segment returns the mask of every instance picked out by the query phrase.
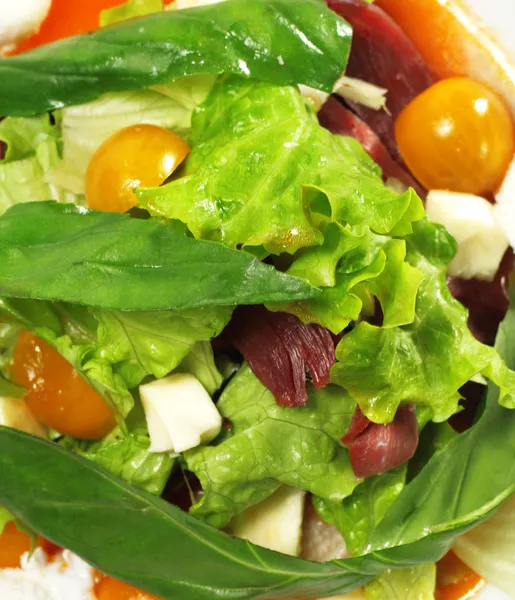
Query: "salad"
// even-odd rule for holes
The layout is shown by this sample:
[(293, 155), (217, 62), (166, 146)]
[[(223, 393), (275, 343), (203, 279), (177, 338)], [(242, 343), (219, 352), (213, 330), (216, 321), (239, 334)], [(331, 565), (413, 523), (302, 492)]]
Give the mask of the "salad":
[[(509, 594), (515, 589), (513, 493), (515, 489), (515, 291), (509, 284), (513, 263), (513, 99), (505, 90), (457, 72), (417, 41), (412, 22), (393, 0), (269, 0), (93, 2), (83, 13), (55, 0), (38, 34), (19, 44), (11, 38), (0, 61), (0, 366), (0, 595), (11, 598), (146, 599), (182, 600), (359, 597), (370, 600), (471, 598), (487, 578)], [(82, 582), (54, 595), (63, 568)]]

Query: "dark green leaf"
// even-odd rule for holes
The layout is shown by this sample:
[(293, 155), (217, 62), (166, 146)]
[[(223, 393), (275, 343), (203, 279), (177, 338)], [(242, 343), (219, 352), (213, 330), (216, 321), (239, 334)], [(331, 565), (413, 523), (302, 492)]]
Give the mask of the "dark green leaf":
[(8, 397), (21, 398), (25, 396), (26, 392), (25, 388), (16, 384), (0, 375), (0, 396)]
[(283, 274), (243, 252), (230, 249), (219, 243), (198, 241), (177, 233), (173, 227), (159, 221), (134, 219), (127, 215), (91, 211), (71, 205), (61, 205), (51, 201), (12, 206), (0, 219), (0, 295), (5, 297), (30, 298), (77, 303), (112, 309), (135, 310), (181, 309), (220, 305), (254, 304), (269, 301), (288, 301), (316, 296), (318, 291), (303, 280)]
[(229, 600), (288, 598), (314, 598), (349, 591), (364, 584), (378, 570), (354, 560), (320, 564), (278, 554), (230, 537), (214, 529), (162, 500), (129, 485), (98, 466), (54, 444), (10, 429), (0, 428), (0, 471), (3, 475), (0, 490), (0, 503), (38, 532), (58, 544), (71, 549), (103, 572), (147, 590), (166, 600), (211, 600), (222, 597)]
[(160, 83), (168, 83), (182, 75), (231, 73), (284, 85), (301, 83), (330, 92), (334, 83), (345, 69), (350, 48), (351, 28), (320, 0), (231, 0), (227, 2), (185, 10), (162, 12), (45, 46), (31, 52), (0, 60), (0, 115), (29, 115), (91, 100), (108, 91), (137, 89)]

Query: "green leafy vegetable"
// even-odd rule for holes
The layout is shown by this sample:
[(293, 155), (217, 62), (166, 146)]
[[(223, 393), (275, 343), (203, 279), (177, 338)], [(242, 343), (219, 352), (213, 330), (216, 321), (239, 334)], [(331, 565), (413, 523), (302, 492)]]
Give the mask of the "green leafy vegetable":
[(12, 205), (25, 202), (47, 200), (53, 199), (62, 202), (75, 202), (81, 199), (68, 193), (57, 185), (50, 184), (48, 177), (51, 171), (60, 161), (58, 143), (60, 130), (58, 126), (51, 124), (48, 115), (33, 118), (7, 118), (0, 123), (0, 139), (7, 144), (6, 156), (0, 163), (0, 214)]
[(152, 85), (166, 83), (185, 75), (231, 73), (284, 85), (301, 83), (330, 92), (334, 83), (345, 69), (350, 48), (351, 28), (320, 0), (233, 0), (228, 2), (181, 11), (165, 11), (48, 45), (25, 54), (0, 60), (0, 115), (29, 115), (94, 99), (106, 92), (137, 89)]
[(218, 411), (233, 424), (231, 431), (224, 431), (213, 446), (200, 447), (184, 453), (188, 468), (198, 476), (203, 486), (204, 496), (192, 509), (192, 513), (219, 527), (225, 525), (233, 515), (269, 496), (281, 483), (308, 490), (332, 502), (338, 502), (350, 494), (358, 482), (351, 469), (347, 451), (338, 441), (348, 429), (355, 405), (343, 390), (331, 386), (318, 391), (310, 387), (308, 406), (291, 409), (277, 406), (273, 394), (259, 382), (248, 366), (243, 366), (239, 373), (232, 379), (217, 404)]
[(436, 568), (434, 564), (424, 564), (413, 568), (405, 569), (388, 570), (384, 573), (365, 586), (365, 600), (434, 600), (435, 596), (436, 576)]
[(142, 16), (163, 10), (163, 0), (128, 0), (125, 3), (107, 10), (103, 10), (100, 15), (100, 26), (102, 27), (123, 21), (128, 19)]
[(15, 519), (15, 518), (5, 507), (1, 506), (0, 507), (0, 535), (1, 535), (4, 529), (7, 524)]
[(180, 365), (180, 370), (190, 373), (198, 379), (212, 397), (219, 389), (223, 383), (224, 377), (219, 370), (215, 362), (212, 346), (208, 341), (198, 341), (191, 349)]
[[(199, 309), (184, 311), (127, 312), (99, 310), (94, 312), (99, 323), (98, 338), (102, 358), (116, 366), (116, 370), (123, 378), (129, 388), (136, 387), (148, 374), (161, 379), (179, 365), (192, 352), (195, 342), (210, 339), (217, 336), (228, 322), (232, 310), (222, 307), (207, 307)], [(193, 356), (188, 361), (189, 368), (202, 369)], [(204, 369), (205, 376), (209, 375)]]
[(21, 160), (33, 156), (39, 145), (50, 140), (57, 140), (59, 136), (59, 129), (56, 125), (52, 125), (48, 113), (34, 117), (26, 118), (9, 117), (0, 122), (0, 140), (4, 142), (7, 146), (4, 161), (8, 162)]
[(203, 75), (181, 78), (168, 85), (155, 86), (154, 90), (147, 89), (128, 92), (112, 92), (88, 103), (64, 108), (61, 113), (63, 160), (50, 172), (47, 179), (54, 183), (81, 195), (85, 190), (85, 176), (90, 161), (94, 153), (101, 144), (114, 133), (122, 128), (141, 123), (152, 124), (166, 128), (183, 137), (188, 137), (191, 125), (191, 116), (194, 108), (206, 98), (215, 80), (214, 76)]
[[(355, 560), (320, 564), (278, 554), (252, 545), (219, 532), (162, 500), (129, 485), (98, 466), (56, 445), (13, 430), (0, 428), (0, 471), (2, 475), (0, 502), (46, 538), (77, 553), (95, 567), (110, 575), (149, 591), (167, 600), (209, 600), (222, 596), (228, 600), (275, 598), (313, 598), (349, 591), (366, 583), (372, 571)], [(145, 538), (145, 552), (141, 552), (143, 534)]]
[[(194, 114), (191, 137), (193, 149), (186, 162), (185, 176), (160, 187), (137, 192), (141, 205), (152, 213), (184, 221), (196, 238), (220, 241), (231, 247), (248, 246), (263, 246), (271, 253), (294, 252), (304, 247), (321, 244), (324, 237), (315, 224), (312, 212), (328, 212), (333, 220), (355, 226), (366, 223), (377, 233), (405, 234), (411, 232), (411, 222), (423, 217), (423, 208), (419, 198), (412, 191), (399, 195), (383, 185), (378, 168), (355, 140), (333, 135), (319, 125), (314, 109), (300, 94), (298, 89), (230, 77), (219, 79), (207, 100)], [(306, 190), (321, 192), (313, 200)], [(326, 256), (332, 253), (333, 261), (335, 249), (323, 249)]]
[(459, 397), (458, 389), (475, 375), (481, 373), (502, 387), (500, 401), (507, 406), (513, 406), (515, 389), (515, 374), (507, 369), (495, 350), (476, 341), (467, 327), (467, 311), (451, 296), (446, 283), (446, 269), (455, 252), (455, 242), (443, 228), (425, 221), (414, 223), (415, 232), (406, 238), (408, 263), (419, 270), (423, 275), (416, 301), (415, 321), (410, 325), (390, 328), (373, 326), (363, 322), (342, 339), (337, 349), (338, 363), (332, 368), (332, 381), (346, 388), (371, 420), (384, 423), (392, 420), (400, 403), (407, 402), (426, 405), (432, 409), (434, 421), (444, 421), (457, 410)]
[(165, 453), (153, 453), (149, 452), (150, 441), (148, 435), (135, 433), (130, 433), (117, 439), (110, 435), (107, 440), (88, 449), (82, 455), (134, 485), (156, 495), (161, 494), (171, 473), (174, 463), (174, 458)]
[(178, 233), (173, 226), (154, 220), (133, 219), (127, 215), (91, 211), (73, 206), (46, 202), (13, 206), (0, 219), (0, 294), (4, 297), (31, 298), (78, 303), (112, 309), (136, 310), (182, 309), (219, 305), (252, 304), (267, 301), (287, 301), (315, 296), (318, 291), (302, 280), (281, 273), (244, 252), (232, 250), (220, 244), (195, 240)]
[(375, 529), (405, 486), (406, 474), (406, 466), (404, 465), (380, 475), (368, 478), (358, 485), (350, 497), (344, 499), (343, 503), (338, 504), (327, 502), (320, 498), (314, 497), (314, 505), (321, 518), (329, 524), (337, 527), (344, 537), (350, 554), (356, 556), (362, 553), (367, 546), (368, 541)]

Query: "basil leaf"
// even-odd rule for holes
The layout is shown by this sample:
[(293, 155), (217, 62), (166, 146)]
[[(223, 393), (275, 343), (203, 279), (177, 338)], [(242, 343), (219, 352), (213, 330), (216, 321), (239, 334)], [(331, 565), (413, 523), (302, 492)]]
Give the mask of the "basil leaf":
[(6, 397), (23, 398), (26, 393), (26, 389), (7, 379), (0, 374), (0, 396)]
[(158, 221), (134, 219), (127, 215), (92, 211), (70, 205), (63, 205), (52, 202), (36, 202), (11, 207), (0, 219), (0, 295), (4, 297), (31, 298), (84, 304), (103, 308), (129, 310), (183, 309), (212, 306), (262, 303), (266, 301), (287, 301), (315, 296), (319, 292), (303, 280), (283, 274), (246, 253), (229, 249), (222, 244), (195, 240), (176, 232), (173, 227)]
[(89, 101), (108, 91), (131, 90), (161, 83), (167, 83), (181, 76), (200, 74), (231, 73), (281, 84), (304, 84), (330, 92), (335, 81), (345, 69), (350, 49), (351, 29), (339, 16), (318, 0), (232, 0), (223, 3), (178, 11), (167, 11), (124, 22), (118, 25), (51, 44), (21, 55), (0, 59), (0, 115), (31, 115), (57, 108)]
[(314, 563), (272, 552), (219, 532), (162, 500), (135, 488), (96, 465), (52, 443), (6, 428), (0, 428), (0, 471), (3, 475), (0, 490), (0, 503), (35, 530), (54, 542), (79, 554), (93, 566), (110, 575), (153, 593), (166, 600), (211, 600), (217, 597), (233, 600), (273, 598), (312, 598), (350, 591), (366, 583), (375, 570), (357, 560)]

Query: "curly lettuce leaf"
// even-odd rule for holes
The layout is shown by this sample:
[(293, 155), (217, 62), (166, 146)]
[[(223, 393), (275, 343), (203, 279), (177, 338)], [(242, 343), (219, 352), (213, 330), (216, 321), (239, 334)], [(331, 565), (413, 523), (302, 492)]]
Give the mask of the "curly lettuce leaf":
[(394, 231), (400, 235), (411, 232), (411, 222), (424, 217), (420, 199), (411, 192), (399, 195), (383, 185), (379, 169), (355, 140), (333, 135), (319, 125), (314, 108), (300, 94), (297, 88), (280, 86), (233, 77), (221, 77), (206, 101), (198, 108), (193, 117), (191, 138), (193, 150), (186, 162), (184, 176), (158, 188), (138, 190), (139, 203), (153, 214), (182, 220), (197, 238), (221, 241), (230, 247), (249, 246), (264, 246), (267, 251), (276, 254), (283, 252), (294, 253), (301, 248), (323, 244), (323, 235), (314, 222), (313, 211), (324, 214), (333, 220), (353, 226), (367, 223), (373, 231), (384, 234)]
[[(102, 358), (115, 366), (116, 370), (123, 378), (129, 388), (136, 387), (148, 374), (160, 379), (164, 377), (179, 365), (193, 348), (196, 342), (209, 340), (218, 335), (228, 322), (233, 309), (225, 307), (207, 307), (193, 310), (138, 312), (95, 310), (94, 314), (98, 321), (98, 343)], [(191, 358), (190, 363), (195, 359)]]
[(352, 471), (346, 449), (340, 445), (339, 440), (349, 426), (355, 405), (347, 394), (335, 386), (330, 386), (318, 391), (310, 387), (307, 407), (291, 409), (278, 407), (273, 396), (257, 379), (248, 366), (244, 365), (225, 389), (217, 405), (219, 411), (232, 425), (231, 430), (224, 430), (211, 446), (196, 448), (184, 454), (188, 469), (194, 472), (201, 481), (204, 492), (202, 499), (190, 511), (215, 526), (222, 527), (236, 514), (271, 495), (282, 483), (310, 491), (329, 501), (338, 502), (352, 493), (358, 482)]
[(153, 124), (170, 130), (182, 137), (188, 137), (191, 126), (192, 111), (207, 97), (216, 77), (207, 75), (181, 78), (170, 84), (157, 86), (153, 89), (145, 89), (128, 92), (112, 92), (88, 103), (67, 107), (61, 111), (62, 131), (63, 159), (49, 175), (50, 181), (78, 194), (83, 194), (85, 190), (85, 176), (90, 161), (97, 148), (115, 132), (125, 127), (138, 124)]
[[(220, 371), (215, 362), (213, 350), (211, 343), (207, 341), (198, 341), (193, 346), (180, 365), (179, 370), (185, 372), (189, 373), (196, 377), (204, 387), (208, 393), (212, 396), (220, 389), (225, 377)], [(229, 372), (229, 376), (233, 373)]]
[(332, 368), (332, 381), (348, 390), (369, 419), (381, 423), (391, 422), (401, 401), (429, 406), (434, 421), (445, 421), (458, 410), (459, 388), (479, 372), (501, 387), (500, 401), (504, 406), (515, 407), (515, 374), (507, 368), (495, 350), (478, 342), (467, 328), (467, 311), (451, 296), (446, 283), (446, 269), (455, 252), (455, 242), (442, 227), (425, 221), (414, 223), (414, 233), (406, 237), (408, 264), (422, 272), (423, 277), (417, 294), (414, 323), (399, 327), (377, 327), (364, 322), (358, 324), (355, 329), (343, 338), (337, 348), (338, 363)]
[(4, 160), (0, 162), (0, 215), (12, 205), (24, 202), (51, 200), (56, 200), (60, 202), (80, 202), (81, 198), (69, 193), (59, 185), (54, 185), (48, 181), (50, 171), (60, 163), (60, 151), (59, 147), (60, 133), (60, 126), (51, 123), (49, 115), (45, 114), (37, 117), (24, 118), (10, 117), (0, 122), (0, 140), (6, 143), (7, 148)]
[(365, 600), (434, 600), (435, 596), (436, 580), (436, 567), (434, 563), (427, 563), (415, 567), (404, 569), (389, 569), (366, 585), (365, 588)]
[(100, 444), (90, 447), (87, 451), (79, 453), (89, 459), (132, 484), (156, 495), (160, 495), (163, 491), (174, 465), (175, 458), (167, 453), (153, 453), (149, 452), (150, 438), (144, 433), (131, 432), (126, 435), (120, 433), (117, 440), (112, 434)]

